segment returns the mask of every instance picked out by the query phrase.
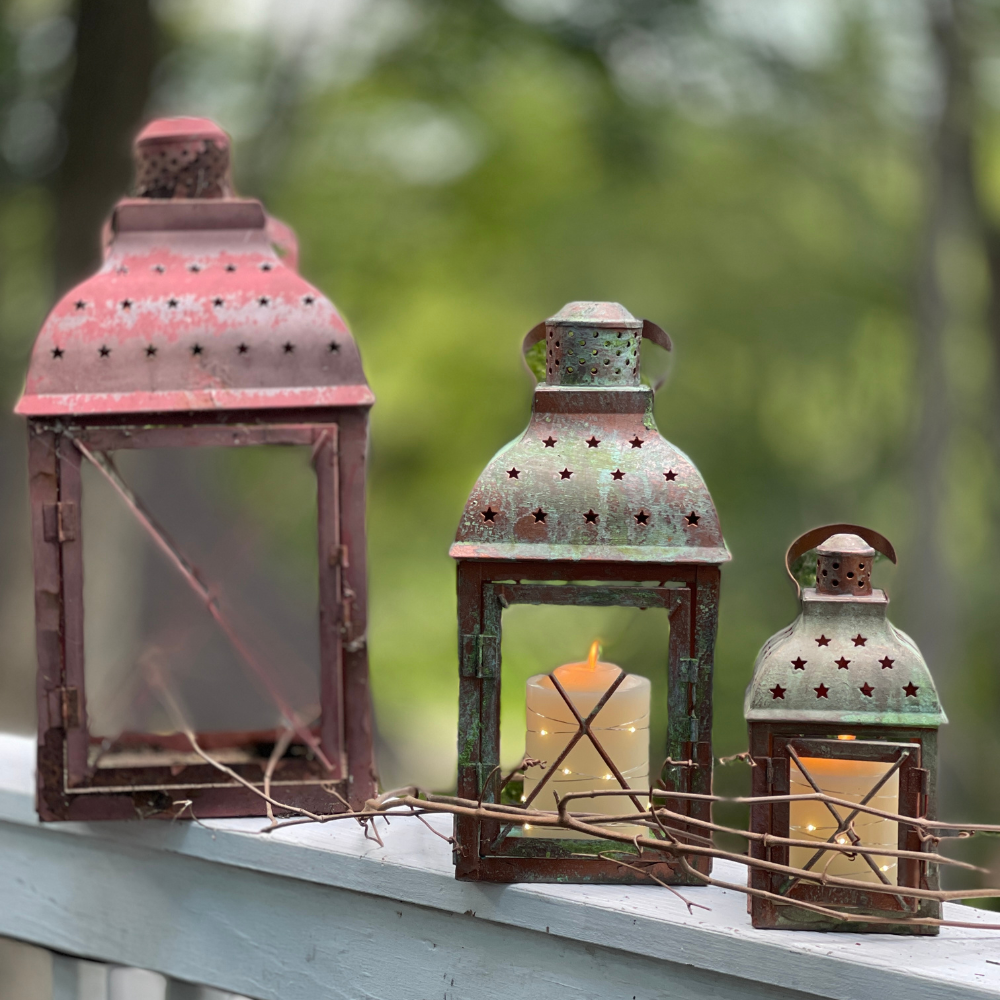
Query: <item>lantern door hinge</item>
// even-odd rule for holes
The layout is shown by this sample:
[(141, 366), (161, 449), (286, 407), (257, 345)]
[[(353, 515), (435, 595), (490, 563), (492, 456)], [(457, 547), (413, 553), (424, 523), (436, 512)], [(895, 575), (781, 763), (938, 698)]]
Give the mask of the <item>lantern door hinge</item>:
[(461, 676), (468, 678), (495, 678), (498, 674), (500, 645), (498, 635), (478, 634), (463, 634), (461, 638), (460, 663)]
[(697, 718), (693, 716), (687, 716), (688, 728), (688, 732), (683, 738), (693, 743), (697, 743), (699, 738), (699, 722)]
[(328, 557), (328, 563), (331, 568), (340, 567), (347, 569), (349, 566), (349, 559), (348, 546), (340, 544), (335, 544), (330, 546)]
[(62, 724), (65, 729), (73, 729), (80, 728), (81, 721), (79, 689), (72, 687), (63, 687), (59, 689)]
[(929, 786), (929, 773), (927, 769), (913, 767), (908, 769), (908, 779), (911, 794), (927, 795)]
[(679, 658), (679, 680), (686, 682), (693, 683), (697, 681), (699, 664), (699, 660), (692, 658)]
[(46, 542), (62, 543), (76, 540), (78, 535), (78, 525), (77, 506), (75, 502), (68, 501), (42, 504), (43, 537)]

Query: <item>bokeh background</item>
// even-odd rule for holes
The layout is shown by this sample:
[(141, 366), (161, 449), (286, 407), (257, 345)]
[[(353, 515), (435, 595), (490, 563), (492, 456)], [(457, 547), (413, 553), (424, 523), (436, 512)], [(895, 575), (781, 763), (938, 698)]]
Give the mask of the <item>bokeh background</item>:
[[(655, 411), (662, 432), (696, 460), (713, 493), (734, 559), (724, 572), (715, 697), (717, 754), (745, 749), (742, 696), (757, 648), (796, 612), (781, 560), (791, 539), (819, 522), (860, 521), (890, 536), (902, 558), (875, 573), (892, 598), (892, 619), (918, 640), (935, 674), (952, 723), (943, 731), (943, 812), (950, 818), (1000, 822), (1000, 614), (1000, 476), (1000, 5), (986, 0), (163, 0), (4, 0), (0, 23), (0, 729), (32, 730), (34, 656), (23, 427), (12, 415), (33, 337), (55, 298), (97, 265), (100, 222), (130, 183), (129, 142), (144, 120), (161, 113), (210, 115), (234, 136), (236, 186), (298, 230), (302, 272), (336, 302), (353, 327), (375, 393), (370, 487), (371, 661), (383, 779), (453, 784), (457, 693), (454, 569), (446, 553), (467, 493), (485, 462), (526, 424), (532, 386), (517, 353), (523, 332), (571, 299), (613, 299), (668, 328), (677, 348)], [(662, 660), (662, 632), (609, 615), (591, 620), (511, 619), (505, 695), (506, 755), (516, 759), (524, 676), (583, 654), (590, 632), (618, 645), (621, 661), (656, 672)], [(286, 505), (263, 466), (242, 465), (227, 472), (238, 506), (274, 551), (309, 547), (308, 506)], [(746, 788), (746, 773), (737, 764), (718, 773), (720, 790)], [(977, 856), (1000, 869), (988, 840)]]

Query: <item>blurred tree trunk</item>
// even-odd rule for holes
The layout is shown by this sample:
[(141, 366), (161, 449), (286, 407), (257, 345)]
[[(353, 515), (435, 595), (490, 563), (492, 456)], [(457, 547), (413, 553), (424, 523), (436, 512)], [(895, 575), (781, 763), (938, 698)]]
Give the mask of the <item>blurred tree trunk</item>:
[(56, 212), (55, 283), (59, 294), (92, 270), (100, 260), (99, 230), (114, 201), (129, 189), (131, 174), (130, 144), (141, 122), (148, 99), (158, 51), (158, 27), (148, 0), (79, 0), (77, 7), (76, 64), (66, 101), (64, 120), (68, 145), (54, 183)]
[(909, 578), (915, 637), (932, 667), (947, 687), (949, 664), (956, 661), (957, 603), (944, 545), (949, 491), (948, 450), (953, 423), (946, 373), (946, 338), (955, 317), (940, 267), (947, 243), (968, 234), (972, 207), (969, 197), (972, 131), (972, 85), (969, 54), (965, 44), (966, 0), (928, 0), (928, 13), (938, 87), (938, 107), (927, 126), (924, 219), (918, 247), (914, 315), (918, 339), (918, 371), (921, 407), (914, 465), (916, 508), (916, 530), (913, 575)]

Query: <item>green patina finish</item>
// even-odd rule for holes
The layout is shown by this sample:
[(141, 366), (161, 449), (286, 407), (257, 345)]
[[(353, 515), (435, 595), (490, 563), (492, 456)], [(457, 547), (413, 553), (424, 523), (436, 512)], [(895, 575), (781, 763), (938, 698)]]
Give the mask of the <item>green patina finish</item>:
[(772, 637), (759, 652), (745, 700), (745, 715), (748, 721), (794, 721), (859, 725), (912, 726), (935, 728), (947, 721), (927, 664), (913, 641), (887, 621), (888, 598), (878, 589), (869, 596), (827, 595), (808, 587), (802, 593), (800, 614), (793, 624)]

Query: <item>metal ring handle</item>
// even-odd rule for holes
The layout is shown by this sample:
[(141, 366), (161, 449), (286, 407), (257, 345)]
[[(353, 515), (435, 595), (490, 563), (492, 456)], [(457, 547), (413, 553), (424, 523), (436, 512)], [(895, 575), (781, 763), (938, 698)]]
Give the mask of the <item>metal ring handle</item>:
[(796, 589), (797, 595), (801, 597), (801, 588), (792, 571), (792, 564), (801, 556), (833, 535), (844, 533), (859, 536), (881, 554), (885, 556), (895, 564), (898, 560), (893, 546), (883, 535), (871, 529), (859, 525), (839, 523), (817, 527), (803, 534), (790, 545), (785, 556), (786, 570)]
[[(642, 324), (641, 336), (668, 352), (672, 351), (672, 342), (667, 332), (658, 325), (649, 320), (643, 319)], [(542, 321), (531, 328), (523, 339), (521, 349), (523, 362), (530, 374), (534, 375), (527, 363), (526, 357), (531, 348), (546, 337), (546, 322)], [(665, 374), (653, 387), (654, 394), (661, 387), (667, 376)]]

